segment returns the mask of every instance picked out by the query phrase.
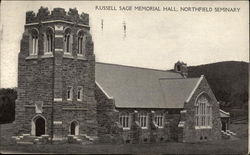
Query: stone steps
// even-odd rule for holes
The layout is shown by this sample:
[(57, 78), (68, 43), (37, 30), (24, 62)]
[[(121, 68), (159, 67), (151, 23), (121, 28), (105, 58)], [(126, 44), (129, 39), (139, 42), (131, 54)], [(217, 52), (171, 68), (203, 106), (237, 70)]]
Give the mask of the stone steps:
[(20, 144), (45, 144), (49, 142), (49, 135), (43, 135), (39, 137), (35, 136), (31, 136), (30, 134), (24, 134), (21, 136), (13, 136), (12, 138), (15, 143)]
[(67, 138), (68, 142), (68, 143), (79, 144), (92, 144), (94, 140), (94, 138), (86, 135), (84, 134), (83, 134), (76, 136), (72, 135), (68, 135), (68, 140)]
[(230, 137), (230, 134), (229, 134), (226, 132), (222, 130), (221, 132), (222, 134), (222, 138), (227, 139), (231, 138)]
[(233, 139), (237, 138), (235, 137), (236, 135), (237, 134), (229, 130), (226, 130), (226, 132), (222, 130), (221, 133), (222, 131), (222, 137), (226, 139)]
[(227, 133), (231, 135), (236, 136), (236, 133), (233, 132), (229, 130), (226, 130)]
[(15, 143), (19, 144), (35, 144), (33, 142), (29, 142), (19, 141)]

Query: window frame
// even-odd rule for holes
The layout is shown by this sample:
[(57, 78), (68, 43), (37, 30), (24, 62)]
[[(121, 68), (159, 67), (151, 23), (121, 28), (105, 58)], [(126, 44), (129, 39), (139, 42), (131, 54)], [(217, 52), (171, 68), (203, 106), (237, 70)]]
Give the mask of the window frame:
[(39, 35), (39, 31), (35, 28), (33, 28), (30, 33), (30, 45), (31, 43), (30, 48), (30, 50), (29, 55), (34, 56), (34, 55), (38, 55), (38, 45)]
[(63, 42), (63, 46), (64, 54), (68, 55), (72, 55), (72, 41), (73, 41), (72, 39), (73, 35), (72, 37), (72, 32), (70, 28), (68, 27), (64, 29)]
[(195, 129), (207, 129), (212, 128), (212, 105), (211, 105), (209, 96), (203, 93), (199, 95), (198, 96), (195, 102), (195, 115), (194, 119), (195, 123)]
[(154, 121), (158, 128), (164, 128), (164, 114), (162, 113), (156, 113), (154, 116)]
[(47, 28), (44, 34), (45, 35), (44, 38), (44, 55), (51, 55), (53, 53), (54, 47), (54, 29), (50, 27), (47, 27)]
[[(82, 86), (78, 86), (77, 89), (77, 101), (83, 101), (83, 87)], [(79, 96), (78, 97), (79, 93), (78, 95), (79, 92), (79, 88), (80, 90), (80, 98), (78, 98)]]
[[(66, 94), (66, 99), (67, 99), (67, 101), (72, 101), (73, 100), (73, 87), (72, 86), (69, 86), (67, 87), (67, 94)], [(70, 98), (69, 98), (69, 95), (70, 95)], [(70, 94), (69, 94), (70, 93)]]
[(142, 129), (148, 129), (148, 113), (139, 113), (138, 116), (138, 120), (139, 124)]
[(119, 114), (119, 123), (122, 127), (124, 130), (130, 130), (131, 124), (130, 114), (127, 112), (123, 112)]
[(85, 35), (83, 30), (79, 30), (79, 32), (77, 34), (77, 55), (80, 56), (84, 56), (86, 52), (85, 44), (86, 42), (86, 35)]

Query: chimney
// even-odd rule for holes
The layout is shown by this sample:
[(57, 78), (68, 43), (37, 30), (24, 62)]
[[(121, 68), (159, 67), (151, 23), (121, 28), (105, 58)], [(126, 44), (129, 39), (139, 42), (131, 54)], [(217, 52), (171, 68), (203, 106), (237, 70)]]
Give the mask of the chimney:
[(175, 63), (174, 67), (174, 71), (181, 74), (184, 78), (187, 78), (188, 74), (188, 71), (187, 64), (181, 61), (182, 62), (179, 61)]

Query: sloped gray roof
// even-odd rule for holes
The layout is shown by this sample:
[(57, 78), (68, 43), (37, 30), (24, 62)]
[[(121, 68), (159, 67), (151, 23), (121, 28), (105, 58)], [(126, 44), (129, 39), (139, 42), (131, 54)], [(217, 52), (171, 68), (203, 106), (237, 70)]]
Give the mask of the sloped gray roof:
[(126, 66), (111, 64), (100, 63), (96, 62), (96, 82), (100, 85), (107, 95), (114, 98), (116, 107), (131, 108), (183, 108), (184, 103), (194, 88), (199, 78), (191, 79), (185, 79), (178, 73), (167, 71), (151, 69), (134, 67)]
[(183, 108), (184, 103), (188, 98), (195, 87), (199, 80), (199, 78), (187, 78), (185, 79), (160, 79), (160, 87), (161, 85), (163, 95), (165, 100), (165, 104), (168, 105), (169, 108)]

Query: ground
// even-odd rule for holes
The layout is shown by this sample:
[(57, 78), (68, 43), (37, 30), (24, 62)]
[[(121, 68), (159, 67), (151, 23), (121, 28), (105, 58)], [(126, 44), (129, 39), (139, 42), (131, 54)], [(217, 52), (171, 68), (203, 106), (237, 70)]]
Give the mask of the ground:
[(230, 140), (222, 140), (214, 142), (196, 143), (181, 143), (173, 142), (157, 144), (137, 144), (115, 145), (106, 144), (84, 145), (75, 144), (53, 145), (9, 145), (8, 137), (11, 135), (12, 124), (7, 124), (5, 125), (1, 125), (1, 153), (33, 153), (37, 152), (42, 153), (82, 153), (109, 154), (113, 153), (118, 154), (122, 154), (127, 153), (131, 154), (138, 153), (157, 154), (161, 153), (168, 154), (225, 154), (247, 154), (248, 146), (247, 132), (248, 124), (231, 124), (233, 131), (238, 129), (238, 137)]

